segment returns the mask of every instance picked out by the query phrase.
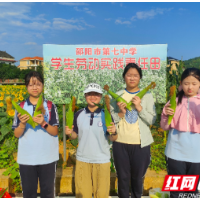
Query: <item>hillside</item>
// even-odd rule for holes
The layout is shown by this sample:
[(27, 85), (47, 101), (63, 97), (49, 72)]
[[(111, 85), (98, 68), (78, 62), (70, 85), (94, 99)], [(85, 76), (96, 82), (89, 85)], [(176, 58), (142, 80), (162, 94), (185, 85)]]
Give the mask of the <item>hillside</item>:
[(197, 58), (190, 59), (182, 62), (184, 62), (185, 69), (186, 68), (191, 67), (195, 67), (200, 69), (200, 57), (195, 57)]

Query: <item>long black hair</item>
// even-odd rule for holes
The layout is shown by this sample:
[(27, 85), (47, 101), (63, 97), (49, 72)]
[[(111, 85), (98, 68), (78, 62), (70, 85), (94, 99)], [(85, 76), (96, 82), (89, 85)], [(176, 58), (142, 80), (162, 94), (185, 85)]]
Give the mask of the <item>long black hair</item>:
[[(200, 81), (200, 70), (196, 68), (188, 68), (182, 73), (181, 78), (181, 82), (186, 78), (189, 76), (193, 76), (194, 77), (199, 81)], [(178, 95), (178, 103), (179, 105), (182, 101), (183, 95), (184, 97), (184, 93), (183, 88), (182, 90), (178, 92), (177, 97)]]

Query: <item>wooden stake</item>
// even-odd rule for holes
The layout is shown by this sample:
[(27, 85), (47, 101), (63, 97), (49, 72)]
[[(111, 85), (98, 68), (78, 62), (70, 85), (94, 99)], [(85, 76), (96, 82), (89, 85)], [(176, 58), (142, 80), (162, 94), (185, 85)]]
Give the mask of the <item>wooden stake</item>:
[(66, 107), (65, 106), (67, 105), (63, 104), (63, 144), (64, 158), (64, 162), (66, 162), (66, 139), (65, 128), (66, 122), (65, 118), (66, 114)]

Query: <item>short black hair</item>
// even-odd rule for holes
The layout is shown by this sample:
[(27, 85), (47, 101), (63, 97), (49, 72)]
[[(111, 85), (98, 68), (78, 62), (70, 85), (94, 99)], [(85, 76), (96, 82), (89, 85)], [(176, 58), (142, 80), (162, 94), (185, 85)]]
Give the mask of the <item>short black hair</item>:
[(140, 79), (142, 79), (142, 71), (140, 67), (135, 63), (129, 63), (129, 65), (128, 63), (124, 69), (123, 75), (122, 75), (124, 79), (126, 74), (130, 68), (135, 68), (138, 72), (140, 76)]
[(43, 84), (44, 84), (44, 80), (43, 77), (39, 72), (35, 71), (33, 71), (29, 72), (27, 75), (26, 73), (25, 80), (25, 84), (27, 87), (29, 83), (31, 78), (34, 77)]

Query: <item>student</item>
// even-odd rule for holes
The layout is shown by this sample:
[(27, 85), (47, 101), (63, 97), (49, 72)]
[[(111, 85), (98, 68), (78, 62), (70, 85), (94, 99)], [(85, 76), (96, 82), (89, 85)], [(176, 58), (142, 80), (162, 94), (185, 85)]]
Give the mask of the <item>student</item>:
[[(170, 102), (167, 102), (164, 108), (161, 116), (161, 120), (160, 124), (162, 129), (169, 130), (168, 139), (165, 151), (167, 166), (167, 170), (169, 175), (200, 175), (200, 137), (200, 96), (198, 93), (200, 86), (200, 70), (196, 68), (187, 68), (183, 73), (181, 77), (181, 87), (176, 99), (177, 105), (175, 112), (170, 107)], [(175, 198), (179, 197), (180, 192), (170, 192), (170, 197)], [(168, 116), (175, 114), (172, 120), (170, 125), (168, 125)], [(198, 193), (197, 189), (194, 194)]]
[[(40, 193), (42, 198), (51, 198), (55, 197), (55, 190), (54, 186), (55, 182), (56, 163), (59, 159), (58, 142), (58, 130), (59, 122), (57, 110), (56, 106), (51, 102), (44, 99), (43, 106), (45, 110), (45, 114), (40, 114), (35, 117), (33, 117), (33, 121), (40, 124), (33, 129), (32, 126), (27, 123), (29, 116), (25, 114), (25, 115), (18, 114), (16, 110), (13, 123), (14, 135), (19, 138), (18, 143), (18, 149), (17, 162), (19, 166), (21, 180), (23, 193), (23, 198), (37, 198), (37, 193), (38, 177), (40, 184)], [(38, 99), (43, 90), (43, 83), (44, 85), (43, 77), (37, 72), (33, 71), (26, 75), (25, 79), (25, 83), (29, 96), (24, 103), (23, 108), (24, 109), (29, 112), (30, 115), (33, 116)], [(51, 111), (49, 111), (47, 103), (51, 105)]]
[[(87, 103), (87, 107), (78, 111), (74, 117), (74, 125), (72, 126), (73, 130), (68, 128), (66, 125), (66, 134), (73, 139), (78, 137), (79, 143), (76, 156), (75, 184), (76, 197), (88, 198), (92, 198), (92, 192), (94, 198), (108, 198), (110, 189), (110, 148), (108, 140), (113, 141), (117, 138), (115, 125), (112, 121), (107, 130), (105, 123), (104, 110), (98, 107), (94, 104), (99, 104), (102, 97), (102, 89), (98, 84), (92, 83), (86, 87), (84, 91), (85, 97)], [(110, 136), (108, 132), (112, 133)]]
[(156, 118), (156, 114), (153, 96), (150, 92), (147, 92), (142, 99), (136, 96), (140, 90), (138, 85), (142, 77), (142, 73), (141, 69), (137, 64), (133, 63), (129, 63), (125, 68), (123, 74), (123, 78), (126, 84), (126, 88), (116, 93), (123, 98), (128, 102), (133, 101), (132, 109), (133, 108), (132, 112), (126, 109), (126, 104), (114, 101), (113, 101), (112, 105), (112, 109), (111, 113), (115, 121), (117, 129), (118, 138), (113, 144), (113, 150), (114, 162), (117, 173), (118, 181), (118, 196), (122, 198), (129, 198), (129, 184), (131, 179), (131, 191), (132, 189), (131, 197), (141, 198), (143, 190), (143, 180), (147, 169), (150, 163), (150, 145), (153, 141), (152, 135), (149, 126), (155, 122)]

